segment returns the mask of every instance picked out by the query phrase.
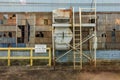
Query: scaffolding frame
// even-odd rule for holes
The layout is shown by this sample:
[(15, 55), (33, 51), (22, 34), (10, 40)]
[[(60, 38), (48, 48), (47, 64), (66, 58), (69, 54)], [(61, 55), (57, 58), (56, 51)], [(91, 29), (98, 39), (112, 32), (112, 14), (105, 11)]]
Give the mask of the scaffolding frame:
[[(70, 24), (73, 30), (73, 40), (72, 45), (68, 44), (67, 45), (72, 48), (66, 52), (62, 55), (57, 58), (56, 59), (55, 52), (55, 43), (54, 28), (56, 26), (52, 25), (52, 39), (53, 43), (52, 41), (53, 47), (53, 54), (54, 68), (55, 66), (55, 61), (59, 61), (58, 60), (72, 51), (73, 51), (73, 68), (75, 69), (79, 68), (77, 69), (82, 69), (83, 67), (83, 57), (84, 57), (93, 62), (94, 62), (94, 67), (96, 67), (96, 56), (97, 42), (96, 29), (96, 0), (92, 0), (91, 7), (92, 8), (79, 8), (79, 23), (76, 24), (75, 21), (75, 12), (73, 7), (72, 10), (72, 23)], [(82, 11), (85, 12), (83, 11), (88, 11), (89, 10), (88, 14), (89, 13), (92, 12), (95, 14), (91, 15), (87, 15), (87, 16), (91, 18), (91, 17), (95, 17), (93, 19), (95, 20), (94, 23), (95, 24), (83, 24), (82, 21), (83, 18), (82, 17), (86, 16), (86, 15), (82, 15)], [(93, 56), (93, 58), (83, 53), (83, 47), (82, 49), (83, 43), (84, 43), (89, 40), (90, 42), (89, 46), (90, 48), (89, 52), (90, 50), (90, 52)], [(91, 31), (88, 33), (90, 33), (84, 40), (82, 37), (82, 29), (83, 27), (93, 29), (88, 31)], [(79, 27), (79, 30), (76, 31), (79, 31), (79, 43), (76, 44), (75, 39), (76, 41), (75, 37), (76, 35), (75, 30), (76, 32), (75, 27)], [(76, 53), (79, 58), (80, 59), (76, 60)], [(52, 20), (54, 20), (54, 16), (53, 15)], [(93, 42), (93, 45), (90, 43)], [(92, 30), (92, 34), (91, 32)], [(93, 54), (92, 52), (93, 50)]]

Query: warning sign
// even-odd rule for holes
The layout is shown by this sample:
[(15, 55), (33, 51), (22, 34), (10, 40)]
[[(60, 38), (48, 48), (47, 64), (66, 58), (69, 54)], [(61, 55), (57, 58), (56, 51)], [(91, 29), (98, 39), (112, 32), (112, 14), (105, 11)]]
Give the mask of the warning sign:
[(35, 53), (46, 53), (46, 50), (47, 48), (45, 44), (37, 44), (39, 45), (35, 45)]

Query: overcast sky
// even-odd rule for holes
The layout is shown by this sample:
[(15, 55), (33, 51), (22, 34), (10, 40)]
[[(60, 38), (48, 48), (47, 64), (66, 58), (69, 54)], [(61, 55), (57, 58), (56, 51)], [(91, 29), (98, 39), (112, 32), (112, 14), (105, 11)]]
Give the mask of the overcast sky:
[[(54, 3), (59, 3), (57, 2), (64, 3), (79, 3), (77, 2), (82, 3), (80, 2), (85, 3), (92, 2), (92, 0), (25, 0), (23, 1), (30, 2), (40, 2), (45, 3), (43, 2)], [(96, 0), (97, 3), (120, 3), (120, 0)], [(22, 1), (24, 0), (0, 0), (0, 1), (5, 2), (12, 2), (10, 1), (14, 2), (17, 2)]]
[[(92, 1), (92, 0), (0, 0), (0, 8), (1, 6), (0, 11), (3, 12), (19, 12), (24, 11), (22, 12), (26, 11), (30, 12), (34, 11), (32, 12), (45, 11), (51, 11), (58, 8), (68, 8), (72, 6), (73, 7), (78, 7), (76, 8), (80, 7), (83, 8), (87, 7), (85, 8), (90, 8), (91, 4), (86, 7), (86, 5), (82, 4), (79, 3), (91, 3)], [(97, 12), (98, 11), (119, 11), (120, 13), (120, 0), (96, 0), (97, 3), (101, 3), (103, 4), (98, 5), (100, 4), (97, 4)], [(19, 4), (20, 5), (13, 4), (9, 5), (8, 3), (11, 2), (21, 2), (23, 1), (23, 4), (26, 2), (26, 3), (29, 2), (36, 3), (38, 4), (28, 5), (29, 4), (24, 5), (23, 5)], [(53, 5), (53, 4), (46, 5), (44, 4), (45, 5), (41, 5), (38, 3), (58, 3)], [(117, 4), (113, 4), (107, 5), (109, 4), (105, 5), (104, 3), (115, 3)], [(3, 4), (1, 3), (3, 2), (9, 2)], [(65, 4), (58, 4), (60, 3), (67, 3)], [(79, 4), (71, 4), (73, 3), (77, 3)], [(77, 8), (76, 10), (78, 10)], [(68, 3), (70, 4), (67, 4)]]

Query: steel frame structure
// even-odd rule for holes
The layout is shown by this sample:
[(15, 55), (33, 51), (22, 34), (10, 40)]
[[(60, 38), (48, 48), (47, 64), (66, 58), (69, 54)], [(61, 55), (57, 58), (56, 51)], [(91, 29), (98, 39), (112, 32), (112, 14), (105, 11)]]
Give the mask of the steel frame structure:
[[(70, 24), (72, 28), (73, 34), (73, 41), (72, 45), (68, 44), (66, 45), (68, 45), (72, 48), (71, 49), (67, 51), (67, 52), (60, 56), (56, 58), (55, 53), (55, 41), (54, 30), (55, 26), (53, 24), (52, 29), (52, 33), (53, 37), (52, 35), (53, 47), (53, 60), (54, 62), (57, 61), (64, 56), (68, 54), (72, 51), (73, 53), (73, 68), (75, 69), (79, 68), (77, 69), (82, 69), (83, 67), (83, 57), (87, 58), (89, 60), (94, 62), (94, 66), (96, 67), (96, 55), (97, 43), (96, 28), (96, 0), (93, 0), (91, 4), (91, 8), (79, 8), (79, 23), (76, 24), (75, 19), (75, 15), (74, 8), (72, 8), (72, 23)], [(83, 48), (83, 43), (84, 43), (89, 40), (90, 41), (89, 48), (90, 46), (89, 52), (90, 50), (90, 54), (92, 54), (93, 58), (83, 53), (83, 49), (82, 46)], [(82, 34), (82, 30), (83, 26), (85, 28), (90, 28), (90, 31), (88, 36), (84, 39), (83, 40)], [(84, 19), (83, 17), (87, 17), (86, 16), (90, 18), (91, 18), (92, 16), (95, 21), (92, 25), (92, 23), (88, 23), (86, 24), (82, 23), (83, 18)], [(79, 41), (80, 42), (76, 43), (76, 39), (75, 37), (77, 34), (74, 32), (79, 31), (79, 35), (78, 38), (79, 36)], [(92, 12), (94, 14), (92, 15), (83, 15), (82, 12), (88, 12), (88, 13)], [(80, 28), (76, 30), (75, 28), (77, 27)], [(53, 19), (54, 21), (54, 16)]]

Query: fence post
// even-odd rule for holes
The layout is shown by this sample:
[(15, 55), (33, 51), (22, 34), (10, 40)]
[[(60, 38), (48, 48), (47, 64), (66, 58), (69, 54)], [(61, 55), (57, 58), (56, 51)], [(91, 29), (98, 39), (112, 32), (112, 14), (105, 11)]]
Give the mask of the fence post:
[(6, 48), (8, 49), (8, 66), (10, 66), (10, 48)]
[(49, 47), (48, 51), (49, 50), (48, 52), (49, 56), (49, 66), (51, 66), (51, 49)]
[(33, 49), (31, 47), (30, 52), (30, 66), (34, 65), (33, 64), (33, 58), (32, 60), (33, 54)]

